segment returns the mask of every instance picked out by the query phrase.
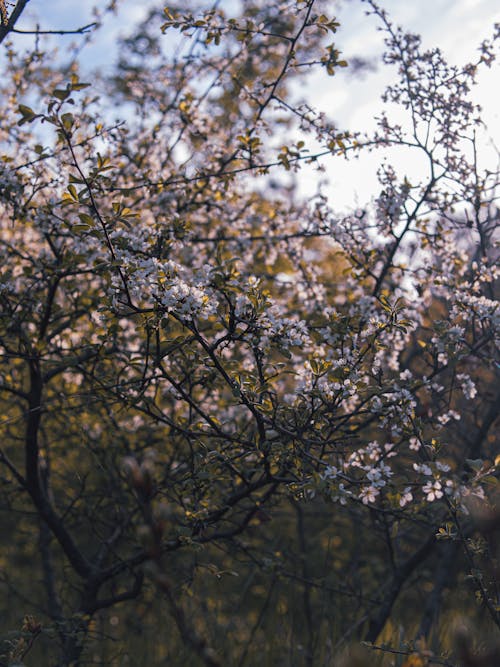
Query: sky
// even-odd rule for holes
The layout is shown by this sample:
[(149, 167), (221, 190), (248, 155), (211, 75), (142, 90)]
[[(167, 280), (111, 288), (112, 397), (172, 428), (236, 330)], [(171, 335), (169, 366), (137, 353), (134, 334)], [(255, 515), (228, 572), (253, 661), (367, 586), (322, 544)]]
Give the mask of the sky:
[[(477, 59), (480, 42), (492, 35), (494, 22), (500, 22), (500, 2), (492, 0), (381, 0), (380, 4), (386, 9), (392, 21), (407, 30), (421, 35), (423, 48), (440, 47), (451, 64), (462, 65)], [(362, 78), (353, 78), (347, 69), (340, 72), (332, 81), (332, 88), (314, 96), (315, 104), (328, 108), (340, 127), (368, 130), (374, 128), (374, 117), (383, 107), (379, 98), (386, 85), (394, 80), (394, 72), (386, 66), (381, 66)], [(358, 56), (370, 57), (375, 64), (379, 64), (383, 49), (383, 35), (375, 29), (377, 24), (376, 17), (366, 15), (366, 5), (360, 1), (345, 2), (338, 16), (341, 26), (336, 40), (346, 59)], [(348, 163), (330, 176), (338, 207), (361, 204), (377, 190), (376, 170), (380, 162), (380, 154), (374, 153), (363, 159), (362, 163)], [(484, 137), (482, 152), (484, 160), (494, 167), (498, 158), (489, 138), (500, 148), (500, 65), (497, 61), (491, 69), (483, 68), (472, 94), (472, 100), (483, 107), (482, 117), (488, 127), (489, 135)], [(399, 167), (410, 170), (411, 166), (404, 163), (408, 158), (402, 155)]]
[[(381, 4), (387, 11), (393, 22), (422, 36), (424, 48), (440, 47), (451, 64), (460, 65), (476, 58), (480, 42), (491, 35), (494, 22), (500, 22), (500, 2), (494, 0), (382, 0)], [(366, 15), (366, 5), (358, 1), (343, 3), (343, 8), (338, 15), (341, 26), (337, 40), (346, 57), (372, 55), (375, 62), (379, 62), (383, 47), (382, 36), (376, 29), (377, 21), (375, 17)], [(334, 111), (344, 117), (349, 113), (354, 123), (366, 117), (366, 106), (379, 98), (384, 82), (391, 79), (391, 71), (380, 67), (377, 73), (345, 87), (343, 98), (337, 100)], [(476, 91), (478, 101), (482, 102), (490, 120), (499, 123), (498, 86), (499, 65), (494, 70), (489, 72)], [(351, 97), (358, 97), (361, 102), (352, 115)]]
[[(357, 56), (368, 58), (377, 68), (361, 77), (353, 77), (348, 68), (341, 71), (325, 85), (323, 77), (320, 81), (312, 78), (307, 94), (313, 106), (328, 112), (328, 116), (342, 129), (369, 129), (374, 127), (374, 117), (382, 108), (380, 98), (385, 86), (394, 77), (389, 67), (379, 66), (383, 47), (382, 34), (376, 29), (377, 23), (375, 17), (366, 15), (367, 5), (359, 0), (332, 0), (331, 14), (335, 14), (342, 25), (334, 39), (346, 60)], [(480, 42), (491, 35), (494, 22), (500, 22), (500, 2), (496, 0), (380, 0), (393, 22), (421, 35), (424, 47), (440, 47), (452, 64), (460, 65), (475, 59)], [(88, 67), (104, 70), (111, 67), (116, 54), (117, 37), (130, 31), (135, 23), (141, 20), (153, 3), (134, 0), (118, 0), (118, 15), (106, 15), (104, 27), (93, 44), (85, 49), (85, 60)], [(30, 29), (39, 24), (41, 29), (73, 29), (92, 22), (92, 0), (71, 1), (65, 0), (31, 0), (16, 27)], [(327, 167), (338, 207), (350, 207), (367, 199), (376, 189), (376, 169), (381, 157), (375, 154), (359, 163)], [(473, 93), (473, 100), (483, 106), (483, 117), (490, 129), (491, 138), (500, 146), (500, 109), (499, 98), (500, 66), (497, 62), (491, 70), (484, 70)], [(67, 36), (55, 38), (63, 50), (76, 38)], [(486, 139), (482, 150), (486, 159), (496, 159)], [(33, 39), (16, 34), (16, 41)], [(309, 189), (314, 186), (306, 178), (304, 188)]]

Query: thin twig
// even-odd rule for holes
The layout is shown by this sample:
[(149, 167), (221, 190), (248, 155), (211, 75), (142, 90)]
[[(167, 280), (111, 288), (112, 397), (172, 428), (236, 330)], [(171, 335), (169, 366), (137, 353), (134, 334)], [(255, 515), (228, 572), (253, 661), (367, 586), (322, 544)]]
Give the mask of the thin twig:
[(10, 32), (18, 34), (33, 35), (44, 35), (42, 34), (51, 35), (63, 35), (86, 34), (90, 32), (94, 28), (98, 25), (95, 21), (86, 25), (76, 29), (63, 30), (51, 29), (43, 30), (39, 29), (31, 30), (22, 30), (14, 28), (10, 28)]

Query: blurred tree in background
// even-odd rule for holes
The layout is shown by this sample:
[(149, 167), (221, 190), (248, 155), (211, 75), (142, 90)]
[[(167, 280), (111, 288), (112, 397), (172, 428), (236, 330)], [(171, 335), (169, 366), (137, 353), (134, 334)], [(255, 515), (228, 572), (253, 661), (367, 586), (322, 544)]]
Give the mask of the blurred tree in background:
[[(394, 67), (395, 83), (384, 92), (388, 107), (373, 134), (345, 132), (314, 106), (307, 80), (316, 69), (331, 77), (346, 64), (334, 43), (339, 25), (322, 0), (248, 0), (244, 2), (179, 3), (153, 10), (141, 25), (131, 26), (112, 72), (82, 81), (79, 51), (68, 62), (43, 48), (42, 29), (35, 31), (35, 47), (23, 52), (16, 43), (17, 21), (27, 2), (1, 4), (0, 40), (5, 45), (0, 136), (0, 385), (1, 665), (19, 665), (274, 665), (492, 666), (500, 664), (498, 448), (494, 435), (499, 403), (497, 282), (498, 173), (481, 162), (481, 115), (468, 96), (479, 68), (492, 66), (497, 32), (482, 44), (478, 61), (459, 68), (447, 64), (440, 50), (423, 51), (419, 37), (396, 28), (379, 5), (365, 3), (385, 34), (385, 64)], [(325, 187), (304, 198), (293, 185), (322, 171), (325, 158), (338, 165), (374, 149), (380, 150), (379, 195), (362, 209), (341, 215), (331, 207)], [(397, 146), (427, 165), (418, 179), (398, 172), (388, 159)], [(394, 103), (408, 114), (406, 126), (390, 120)]]

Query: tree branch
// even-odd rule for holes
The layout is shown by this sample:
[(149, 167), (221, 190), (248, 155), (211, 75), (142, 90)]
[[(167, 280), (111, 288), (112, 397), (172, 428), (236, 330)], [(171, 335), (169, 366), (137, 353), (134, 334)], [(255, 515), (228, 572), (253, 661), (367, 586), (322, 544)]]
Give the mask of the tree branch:
[(38, 360), (31, 360), (30, 365), (30, 377), (29, 408), (26, 427), (25, 448), (26, 487), (39, 514), (49, 527), (61, 546), (66, 556), (77, 573), (83, 577), (89, 577), (92, 569), (86, 558), (82, 555), (71, 536), (56, 513), (45, 493), (41, 483), (39, 471), (39, 453), (38, 434), (41, 418), (43, 384), (41, 371)]
[(378, 612), (371, 617), (368, 629), (364, 638), (365, 641), (374, 642), (382, 630), (391, 612), (393, 606), (405, 582), (412, 573), (429, 555), (433, 549), (436, 543), (434, 531), (419, 549), (400, 566), (396, 570), (388, 591)]
[(18, 0), (14, 9), (11, 15), (6, 22), (2, 19), (2, 22), (0, 26), (0, 42), (1, 44), (9, 33), (9, 32), (13, 31), (15, 25), (17, 21), (21, 15), (29, 1), (30, 0)]
[(41, 35), (45, 34), (52, 35), (65, 35), (82, 34), (86, 34), (91, 31), (91, 29), (98, 25), (95, 21), (86, 25), (76, 29), (64, 30), (51, 29), (43, 30), (35, 29), (37, 30), (22, 30), (11, 28), (10, 31), (17, 34), (34, 35)]

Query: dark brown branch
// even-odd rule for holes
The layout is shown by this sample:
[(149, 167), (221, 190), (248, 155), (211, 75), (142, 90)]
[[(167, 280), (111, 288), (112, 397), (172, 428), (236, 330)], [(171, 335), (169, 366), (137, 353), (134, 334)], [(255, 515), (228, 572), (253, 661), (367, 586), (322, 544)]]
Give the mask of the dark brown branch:
[(57, 35), (65, 35), (82, 34), (86, 34), (91, 31), (91, 29), (97, 26), (97, 22), (93, 22), (77, 29), (67, 30), (38, 30), (40, 29), (32, 30), (22, 30), (11, 28), (10, 31), (17, 34), (34, 35), (50, 34)]
[(448, 542), (443, 546), (437, 567), (434, 574), (433, 581), (434, 586), (429, 596), (427, 597), (423, 612), (417, 637), (421, 637), (428, 638), (434, 624), (438, 617), (439, 610), (444, 589), (449, 583), (454, 571), (453, 566), (458, 554), (460, 546), (460, 542)]
[(26, 487), (26, 481), (5, 453), (0, 450), (0, 463), (5, 464), (21, 487)]
[[(71, 141), (71, 136), (60, 123), (60, 129), (69, 149), (74, 165), (78, 172), (87, 190), (91, 204), (90, 209), (97, 219), (103, 232), (106, 244), (113, 262), (117, 262), (113, 245), (107, 229), (105, 221), (101, 215), (95, 198), (93, 189), (90, 182), (84, 173), (77, 159), (73, 145)], [(128, 306), (133, 308), (133, 302), (129, 291), (127, 279), (120, 265), (118, 263), (117, 270), (124, 288)]]
[(221, 663), (216, 656), (214, 651), (187, 621), (184, 611), (177, 601), (174, 595), (169, 582), (163, 572), (159, 572), (155, 577), (155, 582), (161, 592), (165, 595), (170, 607), (170, 612), (175, 622), (183, 641), (193, 652), (197, 654), (207, 667), (221, 667)]
[(54, 620), (61, 620), (63, 617), (63, 612), (60, 600), (56, 588), (56, 578), (50, 545), (52, 535), (45, 521), (41, 520), (39, 530), (39, 544), (43, 573), (43, 577), (48, 603), (48, 610), (50, 617)]
[[(411, 656), (411, 651), (407, 651), (395, 649), (389, 647), (384, 645), (380, 646), (374, 644), (370, 644), (369, 648), (376, 651), (381, 651), (389, 654), (403, 656)], [(456, 663), (452, 663), (445, 659), (438, 658), (433, 656), (431, 661), (428, 665), (440, 665), (446, 667), (456, 667)]]
[(365, 641), (374, 642), (384, 627), (385, 624), (390, 615), (392, 608), (403, 586), (413, 571), (430, 555), (437, 541), (433, 532), (420, 548), (400, 566), (397, 569), (382, 604), (377, 612), (371, 616), (368, 629), (364, 638)]
[(24, 10), (29, 1), (30, 0), (18, 0), (14, 9), (11, 15), (6, 23), (2, 20), (0, 27), (0, 43), (2, 43), (8, 34), (13, 30), (16, 23), (19, 18)]
[(121, 593), (105, 599), (92, 601), (85, 605), (85, 613), (92, 614), (101, 609), (108, 608), (122, 602), (134, 599), (138, 597), (142, 589), (144, 578), (143, 572), (139, 572), (135, 574), (134, 583), (130, 589)]
[(41, 483), (39, 471), (39, 452), (38, 435), (41, 419), (43, 385), (41, 371), (38, 360), (31, 360), (30, 365), (30, 377), (29, 408), (26, 425), (25, 450), (26, 487), (40, 516), (47, 524), (58, 541), (75, 571), (82, 577), (88, 577), (91, 573), (92, 568), (85, 557), (81, 553), (60, 519), (46, 495)]

